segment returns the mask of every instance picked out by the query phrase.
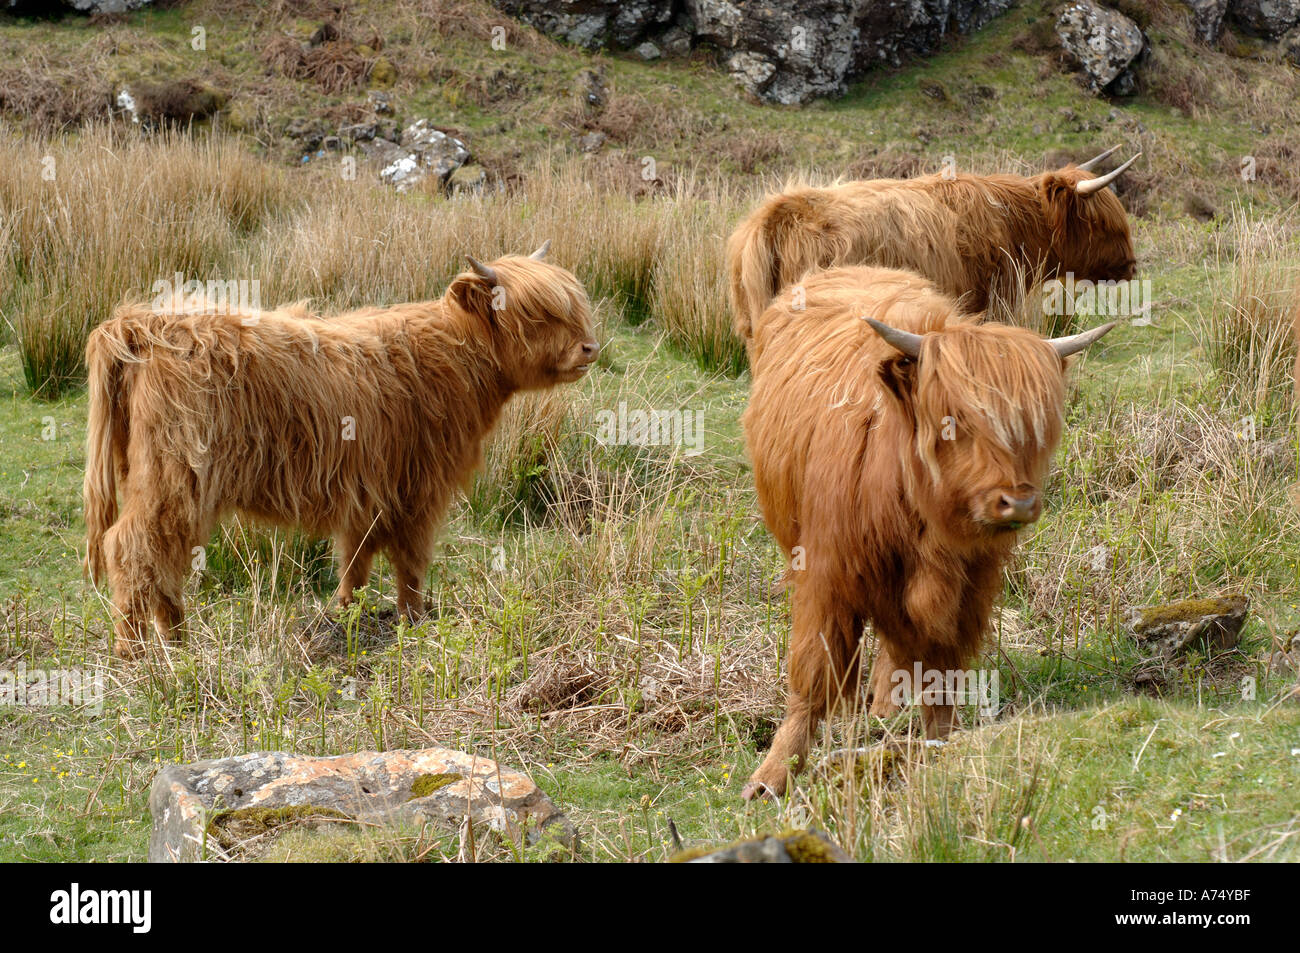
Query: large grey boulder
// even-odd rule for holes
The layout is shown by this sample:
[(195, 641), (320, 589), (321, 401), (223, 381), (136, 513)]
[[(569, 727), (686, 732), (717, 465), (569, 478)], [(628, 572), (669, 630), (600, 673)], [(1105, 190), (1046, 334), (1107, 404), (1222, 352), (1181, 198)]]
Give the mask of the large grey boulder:
[(1240, 641), (1240, 634), (1249, 609), (1249, 599), (1240, 595), (1186, 600), (1170, 604), (1130, 608), (1129, 627), (1138, 642), (1154, 648), (1160, 655), (1171, 656), (1196, 648), (1211, 652), (1223, 652), (1236, 648)]
[(1121, 13), (1088, 0), (1077, 0), (1065, 6), (1056, 23), (1056, 32), (1065, 51), (1079, 63), (1093, 91), (1101, 91), (1121, 77), (1145, 48), (1145, 39), (1138, 25)]
[(1214, 44), (1221, 36), (1223, 23), (1230, 0), (1184, 0), (1186, 6), (1191, 10), (1193, 26), (1198, 39), (1207, 44)]
[(1228, 0), (1228, 16), (1231, 22), (1249, 34), (1271, 40), (1280, 39), (1291, 30), (1300, 25), (1300, 0)]
[(404, 192), (430, 175), (435, 177), (441, 185), (446, 185), (456, 171), (470, 159), (471, 152), (463, 142), (433, 127), (428, 119), (420, 119), (403, 129), (399, 145), (376, 138), (370, 140), (371, 146), (364, 151), (381, 164), (380, 179)]
[(517, 841), (552, 842), (557, 850), (574, 850), (577, 833), (566, 817), (528, 776), (484, 758), (449, 749), (429, 748), (416, 750), (370, 751), (332, 757), (307, 757), (282, 752), (256, 753), (163, 768), (155, 777), (148, 800), (153, 823), (148, 852), (150, 862), (181, 862), (236, 859), (231, 840), (250, 830), (263, 837), (279, 826), (314, 822), (387, 824), (427, 819), (455, 830), (465, 819)]

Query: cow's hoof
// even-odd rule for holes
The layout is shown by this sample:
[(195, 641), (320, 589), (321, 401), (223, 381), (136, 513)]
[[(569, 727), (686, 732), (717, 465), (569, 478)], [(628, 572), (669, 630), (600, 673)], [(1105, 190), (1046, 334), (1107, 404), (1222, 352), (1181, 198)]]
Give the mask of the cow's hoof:
[(784, 785), (776, 785), (752, 778), (742, 790), (741, 796), (742, 800), (748, 802), (758, 798), (764, 800), (769, 800), (780, 797), (784, 789)]
[(113, 644), (113, 655), (117, 658), (124, 661), (132, 661), (140, 655), (143, 649), (143, 644), (140, 640), (117, 636)]

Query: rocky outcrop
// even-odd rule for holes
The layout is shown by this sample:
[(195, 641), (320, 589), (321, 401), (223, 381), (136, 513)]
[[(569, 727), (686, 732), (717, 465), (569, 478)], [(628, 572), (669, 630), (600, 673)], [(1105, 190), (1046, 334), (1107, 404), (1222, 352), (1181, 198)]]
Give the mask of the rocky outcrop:
[(1142, 30), (1131, 19), (1116, 11), (1089, 0), (1077, 0), (1065, 6), (1056, 23), (1056, 32), (1065, 52), (1078, 63), (1094, 92), (1105, 91), (1120, 95), (1132, 93), (1136, 87), (1129, 67), (1144, 50), (1146, 43)]
[(533, 0), (498, 0), (495, 5), (511, 15), (528, 23), (540, 31), (588, 49), (612, 46), (626, 49), (667, 28), (673, 18), (677, 4), (670, 0), (560, 0), (556, 2), (537, 2)]
[(601, 0), (497, 0), (497, 6), (547, 33), (585, 47), (643, 48), (642, 57), (655, 58), (656, 52), (680, 56), (701, 43), (715, 48), (724, 66), (748, 93), (772, 103), (795, 104), (846, 92), (847, 82), (874, 67), (897, 65), (909, 57), (934, 53), (948, 35), (973, 32), (1010, 7), (1013, 0), (911, 0), (905, 3), (874, 0), (808, 0), (804, 2), (752, 3), (741, 0), (686, 0), (620, 3)]
[(1229, 21), (1248, 34), (1270, 40), (1279, 40), (1294, 28), (1300, 26), (1300, 0), (1229, 0), (1227, 14)]
[(260, 753), (165, 767), (154, 779), (148, 800), (153, 823), (147, 858), (153, 863), (237, 859), (246, 855), (245, 845), (252, 840), (262, 845), (282, 827), (361, 822), (374, 826), (426, 819), (454, 830), (465, 820), (518, 842), (549, 845), (557, 854), (571, 853), (576, 845), (576, 832), (566, 817), (528, 776), (487, 759), (441, 747), (416, 750), (370, 751), (332, 757), (308, 757), (280, 752)]

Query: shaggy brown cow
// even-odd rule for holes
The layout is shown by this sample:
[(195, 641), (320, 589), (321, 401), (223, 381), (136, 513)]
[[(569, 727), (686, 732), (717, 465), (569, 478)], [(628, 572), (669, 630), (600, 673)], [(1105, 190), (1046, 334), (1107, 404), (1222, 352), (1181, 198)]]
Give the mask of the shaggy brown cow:
[[(361, 310), (324, 320), (297, 307), (259, 314), (160, 314), (143, 305), (126, 304), (91, 334), (87, 347), (90, 405), (84, 499), (87, 528), (87, 568), (97, 582), (107, 569), (117, 611), (115, 653), (128, 658), (139, 650), (149, 618), (167, 636), (176, 637), (184, 616), (182, 592), (193, 548), (204, 544), (222, 516), (234, 510), (266, 521), (335, 537), (341, 567), (340, 602), (366, 583), (374, 554), (386, 551), (395, 569), (399, 610), (410, 618), (422, 605), (421, 580), (437, 528), (456, 489), (466, 483), (481, 460), (481, 446), (512, 393), (579, 379), (597, 356), (586, 292), (570, 272), (539, 260), (546, 246), (531, 257), (507, 256), (457, 276), (440, 300)], [(118, 517), (116, 491), (120, 484), (124, 504)]]
[(777, 294), (811, 269), (856, 264), (908, 269), (925, 276), (972, 313), (986, 309), (993, 293), (1009, 298), (1021, 283), (1073, 272), (1077, 280), (1126, 280), (1134, 274), (1135, 258), (1126, 215), (1117, 197), (1106, 186), (1139, 157), (1135, 156), (1108, 174), (1094, 178), (1087, 167), (1107, 156), (1108, 151), (1084, 164), (1034, 176), (960, 174), (950, 179), (939, 174), (907, 179), (856, 181), (825, 188), (791, 186), (765, 200), (729, 237), (726, 254), (735, 333), (749, 343), (754, 322)]
[[(787, 712), (767, 757), (745, 788), (744, 796), (784, 792), (788, 769), (800, 770), (815, 727), (842, 694), (851, 696), (858, 682), (860, 640), (865, 622), (871, 622), (881, 644), (872, 684), (872, 713), (894, 711), (894, 691), (918, 661), (925, 671), (960, 671), (977, 649), (1019, 527), (1038, 518), (1043, 481), (1062, 426), (1065, 358), (1096, 340), (1114, 325), (1050, 342), (1020, 327), (978, 322), (930, 283), (907, 271), (855, 266), (805, 275), (806, 308), (798, 312), (783, 298), (764, 311), (753, 341), (752, 394), (743, 422), (765, 524), (791, 559), (788, 576), (794, 587)], [(923, 708), (927, 735), (940, 738), (951, 729), (953, 705), (938, 702)]]

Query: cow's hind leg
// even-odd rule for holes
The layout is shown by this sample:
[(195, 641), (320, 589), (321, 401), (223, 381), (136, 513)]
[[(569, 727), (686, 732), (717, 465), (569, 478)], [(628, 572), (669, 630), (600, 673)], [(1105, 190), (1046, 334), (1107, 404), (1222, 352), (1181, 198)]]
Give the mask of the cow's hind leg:
[(859, 639), (862, 621), (845, 607), (829, 603), (810, 579), (798, 584), (794, 599), (786, 715), (775, 736), (769, 753), (741, 792), (747, 801), (757, 796), (780, 796), (785, 792), (789, 776), (802, 770), (816, 729), (828, 710), (837, 703), (845, 692), (855, 688), (859, 669)]

